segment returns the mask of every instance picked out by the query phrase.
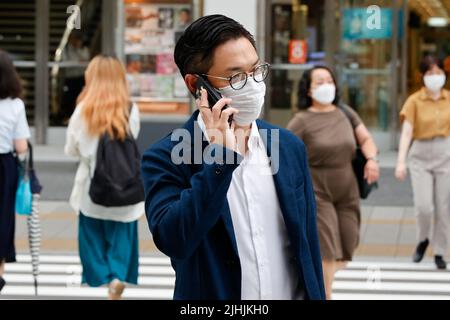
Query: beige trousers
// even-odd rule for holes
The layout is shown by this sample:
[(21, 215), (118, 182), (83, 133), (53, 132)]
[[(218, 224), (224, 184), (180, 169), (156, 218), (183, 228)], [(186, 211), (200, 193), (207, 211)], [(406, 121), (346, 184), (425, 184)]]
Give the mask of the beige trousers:
[(417, 221), (417, 228), (418, 240), (422, 241), (429, 238), (435, 255), (443, 255), (447, 254), (449, 235), (450, 203), (450, 137), (445, 138), (439, 137), (429, 140), (416, 140), (414, 141), (409, 154), (409, 161), (414, 199), (414, 204)]

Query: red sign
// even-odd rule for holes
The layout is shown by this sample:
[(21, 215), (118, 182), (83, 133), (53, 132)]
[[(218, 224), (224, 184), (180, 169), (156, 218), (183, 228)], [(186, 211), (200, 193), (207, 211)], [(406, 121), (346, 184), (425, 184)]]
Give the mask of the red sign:
[(291, 40), (289, 44), (289, 63), (294, 64), (302, 64), (306, 63), (307, 59), (307, 42), (304, 40)]

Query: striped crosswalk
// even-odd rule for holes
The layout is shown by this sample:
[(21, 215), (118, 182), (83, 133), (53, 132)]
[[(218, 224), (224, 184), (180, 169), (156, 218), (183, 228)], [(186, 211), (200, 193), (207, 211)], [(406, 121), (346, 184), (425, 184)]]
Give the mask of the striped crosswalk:
[(418, 264), (407, 262), (374, 262), (356, 261), (349, 264), (347, 268), (336, 273), (336, 280), (333, 287), (333, 299), (338, 300), (446, 300), (450, 300), (450, 271), (438, 271), (433, 263), (425, 263)]
[[(0, 296), (0, 299), (103, 299), (107, 297), (107, 287), (91, 288), (81, 284), (81, 278), (82, 266), (81, 268), (79, 257), (74, 255), (44, 255), (40, 257), (40, 264), (39, 268), (40, 274), (38, 278), (38, 296), (34, 296), (34, 283), (31, 271), (31, 257), (27, 255), (18, 255), (16, 263), (6, 265), (4, 277), (7, 283)], [(168, 258), (156, 256), (154, 257), (141, 257), (140, 260), (138, 286), (128, 285), (123, 296), (124, 299), (171, 299), (173, 295), (173, 290), (175, 279), (175, 275)]]
[[(450, 271), (437, 271), (432, 263), (415, 264), (406, 262), (383, 262), (379, 263), (364, 261), (356, 261), (349, 264), (347, 268), (337, 273), (333, 289), (333, 298), (337, 300), (389, 300), (398, 299), (439, 300), (443, 299), (450, 300)], [(107, 295), (107, 288), (90, 288), (81, 284), (81, 274), (82, 270), (78, 256), (72, 255), (41, 255), (40, 260), (40, 268), (38, 297), (34, 295), (33, 279), (31, 272), (30, 255), (18, 255), (16, 264), (6, 264), (5, 277), (7, 284), (0, 295), (0, 299), (104, 299)], [(168, 258), (159, 256), (146, 256), (140, 258), (138, 286), (128, 286), (124, 294), (124, 299), (172, 299), (175, 276)]]

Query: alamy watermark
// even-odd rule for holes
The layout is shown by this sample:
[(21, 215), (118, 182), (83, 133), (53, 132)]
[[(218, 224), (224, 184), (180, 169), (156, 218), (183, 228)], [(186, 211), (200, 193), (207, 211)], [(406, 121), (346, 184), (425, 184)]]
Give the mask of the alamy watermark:
[(367, 280), (366, 284), (368, 289), (375, 290), (379, 290), (382, 288), (381, 283), (382, 276), (381, 275), (381, 271), (380, 267), (376, 266), (369, 266), (367, 269)]
[[(198, 165), (205, 164), (209, 165), (214, 164), (239, 164), (244, 161), (244, 157), (235, 157), (235, 153), (219, 145), (214, 145), (209, 143), (207, 137), (203, 134), (201, 130), (194, 130), (193, 136), (190, 131), (186, 129), (175, 129), (171, 136), (171, 140), (177, 144), (172, 148), (171, 155), (171, 162), (176, 165), (186, 164), (191, 165), (193, 164)], [(264, 152), (270, 151), (270, 156), (264, 157), (254, 157), (251, 152), (250, 155), (246, 160), (246, 165), (255, 167), (261, 175), (274, 175), (278, 173), (280, 161), (280, 129), (258, 129), (259, 135), (256, 145), (260, 147), (264, 147)], [(238, 130), (234, 134), (237, 144), (241, 144), (245, 143), (246, 138), (245, 134), (239, 134)], [(213, 133), (216, 137), (222, 133), (217, 131)], [(208, 146), (204, 147), (205, 142)]]
[(75, 29), (80, 30), (81, 28), (81, 11), (80, 6), (76, 5), (72, 5), (67, 8), (66, 13), (71, 15), (67, 19), (66, 23), (68, 28), (71, 29)]
[(382, 12), (380, 7), (376, 5), (372, 5), (368, 7), (366, 11), (369, 16), (368, 17), (366, 23), (367, 28), (370, 30), (381, 30), (382, 28)]

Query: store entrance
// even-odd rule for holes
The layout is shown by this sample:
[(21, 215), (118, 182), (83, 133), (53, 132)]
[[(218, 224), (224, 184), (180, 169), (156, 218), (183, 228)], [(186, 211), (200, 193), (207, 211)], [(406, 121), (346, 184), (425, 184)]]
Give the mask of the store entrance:
[[(275, 0), (266, 0), (266, 40), (266, 59), (273, 64), (266, 104), (266, 119), (284, 128), (297, 110), (298, 92), (298, 83), (304, 71), (317, 64), (328, 65), (336, 70), (343, 101), (357, 111), (373, 134), (380, 149), (386, 151), (395, 149), (398, 142), (398, 111), (406, 92), (406, 66), (400, 63), (403, 59), (406, 41), (405, 10), (406, 1), (369, 0), (323, 0), (319, 1)], [(365, 28), (365, 22), (373, 12), (367, 9), (372, 6), (377, 9), (380, 17), (380, 29), (371, 32)], [(297, 44), (298, 48), (296, 52), (291, 49)]]
[(268, 93), (266, 97), (266, 104), (265, 117), (271, 122), (284, 128), (297, 110), (298, 90), (299, 81), (304, 71), (310, 69), (314, 63), (324, 63), (323, 28), (321, 27), (322, 19), (323, 1), (265, 0), (266, 22), (266, 39), (270, 39), (265, 44), (266, 60), (272, 64), (272, 69), (269, 80)]
[(407, 59), (405, 55), (406, 41), (406, 10), (407, 1), (340, 0), (340, 42), (339, 53), (336, 63), (344, 101), (357, 111), (374, 136), (378, 146), (382, 151), (395, 150), (398, 144), (398, 134), (399, 130), (398, 115), (399, 110), (406, 94), (406, 64), (401, 62)]
[[(429, 12), (422, 10), (419, 2), (411, 2), (410, 6), (408, 43), (409, 47), (408, 52), (408, 95), (413, 93), (418, 90), (423, 86), (422, 76), (419, 70), (420, 60), (426, 55), (435, 55), (444, 61), (444, 67), (447, 73), (450, 74), (450, 27), (443, 17), (450, 16), (450, 8), (441, 7), (444, 11)], [(448, 78), (446, 88), (450, 89), (450, 82)]]

